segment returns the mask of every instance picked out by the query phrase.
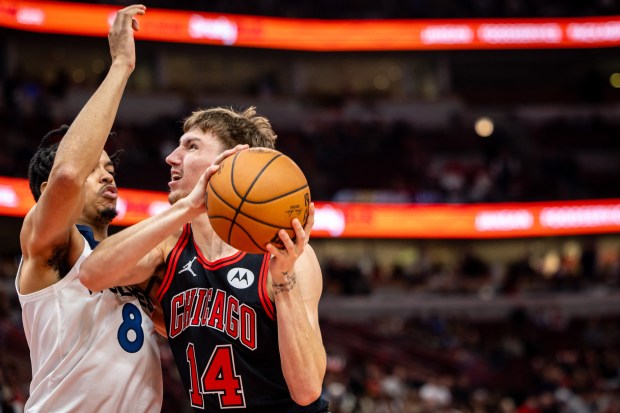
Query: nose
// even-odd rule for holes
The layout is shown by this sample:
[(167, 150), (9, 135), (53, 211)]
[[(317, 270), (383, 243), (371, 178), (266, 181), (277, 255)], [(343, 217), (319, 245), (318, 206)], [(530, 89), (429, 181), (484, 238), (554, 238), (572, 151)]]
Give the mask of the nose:
[(105, 183), (106, 184), (110, 184), (114, 182), (114, 177), (110, 172), (105, 169), (104, 169), (101, 176), (101, 182)]
[(179, 148), (177, 147), (176, 149), (165, 158), (166, 163), (171, 166), (178, 165), (180, 164)]

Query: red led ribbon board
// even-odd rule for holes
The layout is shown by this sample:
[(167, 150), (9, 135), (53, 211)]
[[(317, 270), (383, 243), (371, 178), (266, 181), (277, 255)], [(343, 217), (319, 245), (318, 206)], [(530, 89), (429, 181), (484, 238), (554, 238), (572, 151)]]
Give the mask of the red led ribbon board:
[[(312, 237), (335, 238), (411, 238), (480, 239), (620, 233), (620, 199), (531, 203), (513, 203), (445, 205), (337, 203), (316, 202), (315, 226), (312, 231)], [(119, 214), (112, 224), (122, 226), (132, 225), (169, 207), (166, 193), (119, 188), (118, 208)], [(23, 217), (34, 204), (26, 179), (6, 178), (0, 177), (0, 215), (7, 216)]]
[[(139, 39), (159, 41), (310, 51), (348, 51), (506, 49), (612, 47), (620, 45), (620, 16), (583, 18), (529, 19), (369, 20), (327, 20), (276, 18), (242, 15), (233, 15), (148, 8), (147, 15), (139, 17), (141, 31), (136, 35)], [(0, 26), (29, 31), (90, 36), (106, 36), (119, 7), (76, 3), (0, 0)]]

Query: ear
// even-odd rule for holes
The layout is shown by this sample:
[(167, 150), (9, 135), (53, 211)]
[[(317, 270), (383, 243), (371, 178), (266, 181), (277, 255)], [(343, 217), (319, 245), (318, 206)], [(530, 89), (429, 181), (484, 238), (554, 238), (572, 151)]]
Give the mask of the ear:
[(45, 181), (40, 184), (40, 190), (41, 194), (43, 193), (48, 183), (49, 182)]

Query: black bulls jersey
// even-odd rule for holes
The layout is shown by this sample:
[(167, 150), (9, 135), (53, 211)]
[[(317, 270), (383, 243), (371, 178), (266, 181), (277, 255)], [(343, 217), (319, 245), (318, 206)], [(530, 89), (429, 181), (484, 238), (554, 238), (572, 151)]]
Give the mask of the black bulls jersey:
[(211, 262), (205, 259), (194, 243), (190, 224), (186, 224), (179, 240), (167, 258), (165, 276), (158, 294), (164, 313), (169, 342), (181, 377), (189, 394), (190, 402), (195, 411), (213, 412), (218, 411), (256, 413), (268, 413), (327, 412), (327, 402), (320, 398), (310, 405), (303, 408), (292, 401), (282, 373), (278, 347), (278, 338), (275, 305), (268, 297), (266, 285), (269, 260), (268, 254), (249, 254), (242, 252)]

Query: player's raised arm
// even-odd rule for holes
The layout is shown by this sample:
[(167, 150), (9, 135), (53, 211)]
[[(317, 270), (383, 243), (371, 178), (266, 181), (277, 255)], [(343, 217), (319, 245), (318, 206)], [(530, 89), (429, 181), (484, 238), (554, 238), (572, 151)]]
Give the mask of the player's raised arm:
[(88, 176), (96, 167), (111, 129), (127, 81), (135, 66), (135, 49), (133, 33), (137, 26), (134, 16), (145, 13), (145, 7), (141, 5), (134, 5), (119, 11), (109, 33), (109, 40), (112, 64), (107, 76), (94, 94), (79, 113), (59, 145), (48, 181), (42, 185), (43, 191), (34, 208), (28, 215), (21, 236), (22, 247), (25, 257), (35, 255), (55, 245), (67, 242), (71, 229), (81, 214), (84, 204), (83, 184)]
[(101, 189), (101, 194), (112, 198), (116, 196), (113, 173), (113, 163), (102, 150), (109, 135), (127, 81), (135, 66), (135, 47), (133, 33), (137, 28), (136, 15), (145, 13), (145, 6), (135, 5), (121, 10), (117, 15), (109, 33), (109, 41), (112, 64), (104, 80), (67, 130), (62, 129), (52, 132), (63, 137), (57, 147), (39, 148), (31, 163), (29, 173), (31, 189), (37, 203), (26, 216), (20, 234), (20, 243), (24, 260), (19, 281), (19, 291), (23, 294), (35, 292), (55, 283), (77, 260), (83, 242), (75, 225), (82, 215), (85, 205), (85, 186), (92, 175)]

